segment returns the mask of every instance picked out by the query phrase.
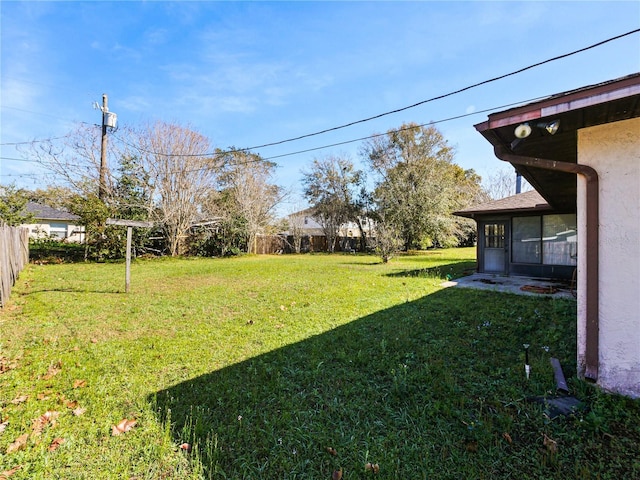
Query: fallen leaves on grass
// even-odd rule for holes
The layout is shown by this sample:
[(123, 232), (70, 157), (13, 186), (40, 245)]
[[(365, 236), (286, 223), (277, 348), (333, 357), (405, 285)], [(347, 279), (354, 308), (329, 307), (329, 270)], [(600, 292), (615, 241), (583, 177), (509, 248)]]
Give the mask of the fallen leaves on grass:
[(32, 428), (32, 434), (35, 436), (39, 436), (47, 426), (55, 426), (57, 417), (59, 416), (59, 412), (55, 411), (48, 411), (33, 421)]
[(342, 480), (343, 475), (343, 471), (341, 467), (340, 469), (334, 471), (332, 475), (332, 480)]
[(86, 380), (79, 379), (75, 379), (77, 380), (74, 380), (73, 387), (74, 389), (87, 387), (86, 386), (87, 384)]
[(513, 441), (511, 436), (506, 432), (503, 433), (503, 438), (510, 444), (512, 444)]
[(15, 398), (11, 401), (11, 403), (16, 405), (27, 401), (29, 397), (28, 395), (22, 395)]
[(50, 365), (46, 374), (42, 377), (44, 380), (48, 380), (52, 378), (62, 371), (62, 365), (61, 361), (58, 361), (53, 364)]
[(0, 434), (2, 434), (6, 428), (8, 426), (9, 422), (8, 420), (5, 421), (0, 423)]
[(60, 445), (64, 443), (65, 439), (61, 437), (56, 437), (48, 447), (48, 451), (52, 452), (58, 449)]
[(8, 454), (13, 453), (25, 448), (28, 440), (29, 434), (25, 433), (17, 438), (16, 440), (7, 447), (6, 453)]
[(4, 373), (10, 370), (17, 368), (17, 362), (14, 360), (12, 361), (5, 357), (0, 357), (0, 374)]
[(129, 431), (136, 425), (137, 421), (134, 419), (128, 419), (126, 418), (122, 420), (116, 425), (112, 426), (112, 436), (116, 436)]
[(556, 453), (557, 451), (558, 446), (557, 445), (557, 441), (554, 440), (549, 437), (545, 434), (543, 434), (543, 444), (547, 449), (550, 453)]
[(370, 471), (374, 473), (372, 474), (378, 474), (379, 470), (379, 464), (375, 463), (375, 464), (368, 462), (365, 466), (365, 471)]
[(12, 468), (12, 469), (1, 472), (0, 473), (0, 480), (6, 480), (23, 467), (19, 465), (17, 466)]
[(337, 452), (335, 448), (328, 446), (330, 447), (326, 447), (326, 451), (330, 454), (334, 456), (338, 455), (337, 454)]
[(191, 450), (191, 445), (188, 443), (183, 443), (178, 447), (182, 450), (187, 452), (188, 454)]
[(47, 391), (48, 392), (42, 392), (37, 394), (37, 400), (41, 401), (46, 400), (48, 400), (50, 397), (51, 392)]
[(86, 408), (83, 408), (79, 407), (75, 409), (71, 412), (76, 416), (80, 416), (82, 415), (86, 412)]

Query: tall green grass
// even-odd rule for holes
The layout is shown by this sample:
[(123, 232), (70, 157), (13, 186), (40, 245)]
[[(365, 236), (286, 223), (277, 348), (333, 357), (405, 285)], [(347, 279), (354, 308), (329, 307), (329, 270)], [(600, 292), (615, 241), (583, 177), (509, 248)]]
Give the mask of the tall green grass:
[[(334, 470), (342, 468), (344, 478), (601, 478), (640, 477), (637, 446), (640, 441), (638, 402), (604, 394), (575, 378), (575, 302), (440, 287), (447, 275), (456, 277), (473, 265), (473, 249), (455, 249), (401, 257), (384, 266), (373, 256), (345, 255), (253, 256), (225, 259), (165, 259), (137, 261), (132, 267), (131, 292), (124, 294), (124, 264), (31, 265), (21, 276), (11, 301), (0, 317), (0, 352), (4, 373), (0, 374), (0, 473), (20, 466), (11, 479), (158, 479), (163, 478), (330, 479)], [(560, 358), (572, 390), (584, 403), (584, 409), (570, 418), (549, 419), (541, 405), (527, 401), (527, 397), (551, 395), (555, 388), (549, 356)], [(138, 421), (130, 431), (113, 437), (111, 428), (124, 418)], [(532, 378), (525, 380), (523, 343), (531, 344)], [(40, 429), (37, 420), (47, 411), (59, 412), (57, 418)], [(29, 436), (21, 450), (5, 452), (25, 432)], [(380, 465), (378, 474), (364, 468), (367, 462)]]

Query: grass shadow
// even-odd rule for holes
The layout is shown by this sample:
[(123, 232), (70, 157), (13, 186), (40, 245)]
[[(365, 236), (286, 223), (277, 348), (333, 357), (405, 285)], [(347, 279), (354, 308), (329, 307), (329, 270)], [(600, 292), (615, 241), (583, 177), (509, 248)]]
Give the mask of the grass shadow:
[(458, 261), (453, 263), (420, 269), (414, 269), (401, 271), (388, 274), (389, 277), (422, 277), (448, 279), (457, 278), (476, 272), (477, 264), (475, 261), (466, 261), (462, 262)]
[[(329, 479), (335, 469), (344, 468), (345, 479), (369, 478), (373, 473), (364, 469), (367, 462), (380, 464), (379, 478), (509, 478), (516, 472), (528, 472), (532, 478), (546, 478), (575, 468), (574, 457), (561, 464), (539, 448), (546, 421), (538, 406), (525, 403), (525, 396), (543, 394), (554, 385), (548, 356), (553, 355), (575, 372), (575, 303), (526, 297), (505, 301), (501, 294), (448, 288), (423, 298), (372, 314), (324, 333), (220, 369), (159, 391), (148, 400), (154, 402), (160, 420), (170, 429), (176, 444), (188, 443), (192, 446), (191, 459), (202, 468), (204, 478), (294, 479)], [(531, 344), (532, 380), (524, 380), (522, 343)]]
[(18, 293), (21, 296), (27, 297), (35, 294), (52, 292), (69, 293), (83, 293), (106, 294), (112, 294), (117, 295), (126, 293), (125, 291), (116, 289), (117, 290), (95, 289), (68, 288), (67, 288), (47, 288), (43, 289), (31, 289), (28, 291)]

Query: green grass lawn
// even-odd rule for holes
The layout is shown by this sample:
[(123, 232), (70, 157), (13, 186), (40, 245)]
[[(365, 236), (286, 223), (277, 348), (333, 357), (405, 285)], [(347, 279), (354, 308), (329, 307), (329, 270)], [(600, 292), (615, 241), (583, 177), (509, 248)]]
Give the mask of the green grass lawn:
[[(21, 275), (8, 305), (0, 314), (0, 478), (23, 479), (331, 479), (334, 470), (342, 469), (344, 479), (640, 478), (640, 402), (605, 394), (575, 378), (575, 301), (440, 287), (446, 275), (459, 276), (474, 265), (475, 249), (453, 249), (402, 256), (382, 265), (376, 257), (355, 255), (252, 256), (224, 259), (175, 259), (139, 260), (132, 265), (131, 292), (124, 294), (124, 264), (30, 265)], [(554, 394), (555, 384), (549, 358), (559, 357), (573, 393), (585, 404), (576, 416), (550, 419), (543, 406), (526, 399)], [(523, 343), (530, 344), (531, 379), (525, 380)], [(136, 420), (131, 430), (114, 436), (113, 428), (123, 419)], [(379, 472), (364, 467), (377, 463)]]

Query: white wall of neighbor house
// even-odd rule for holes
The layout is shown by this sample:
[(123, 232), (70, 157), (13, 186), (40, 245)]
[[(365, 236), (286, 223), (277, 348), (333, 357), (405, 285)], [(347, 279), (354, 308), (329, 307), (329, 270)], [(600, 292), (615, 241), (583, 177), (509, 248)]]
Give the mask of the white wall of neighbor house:
[(21, 226), (28, 228), (30, 233), (30, 237), (35, 239), (52, 238), (56, 238), (62, 241), (78, 243), (82, 243), (84, 241), (85, 235), (84, 227), (63, 222), (49, 222), (51, 223), (26, 224)]
[[(640, 118), (636, 118), (578, 130), (578, 163), (593, 167), (599, 173), (599, 274), (599, 367), (598, 384), (605, 389), (640, 399)], [(578, 366), (584, 365), (585, 343), (585, 274), (585, 242), (580, 242), (578, 257)], [(584, 178), (578, 177), (578, 212), (579, 238), (585, 238), (584, 214), (586, 202)]]

